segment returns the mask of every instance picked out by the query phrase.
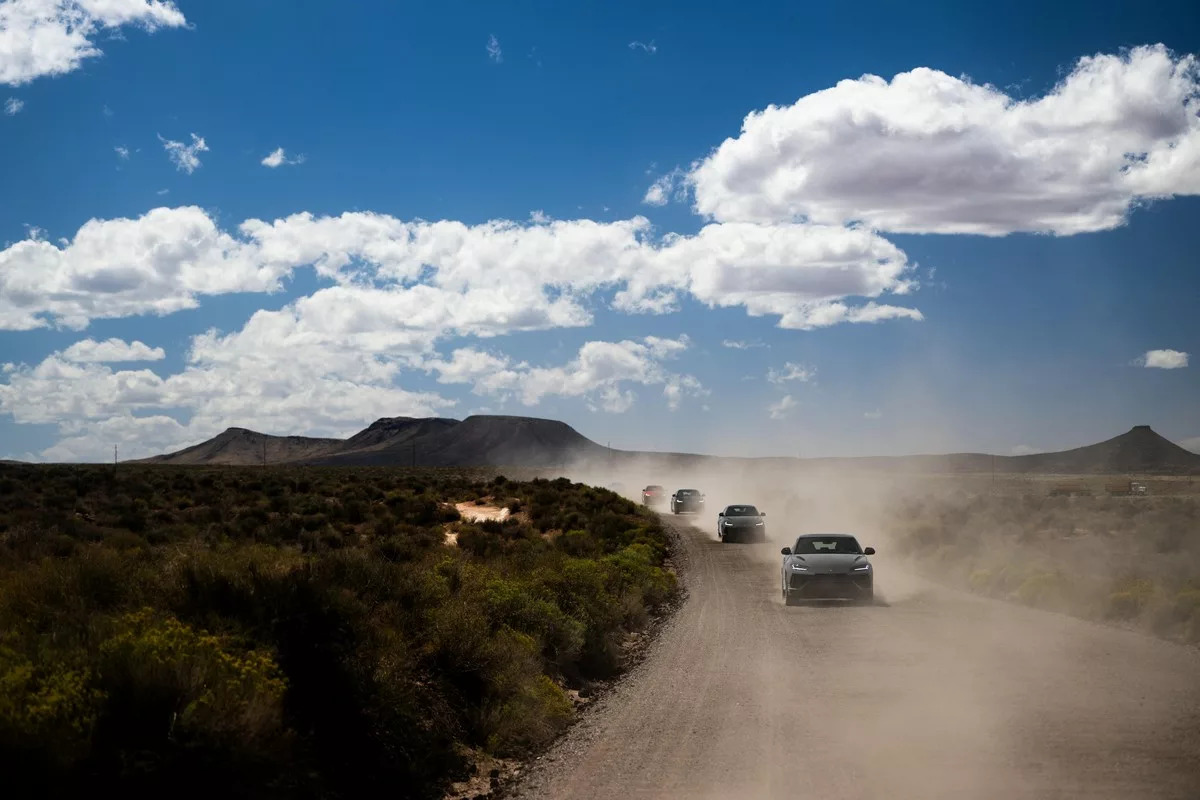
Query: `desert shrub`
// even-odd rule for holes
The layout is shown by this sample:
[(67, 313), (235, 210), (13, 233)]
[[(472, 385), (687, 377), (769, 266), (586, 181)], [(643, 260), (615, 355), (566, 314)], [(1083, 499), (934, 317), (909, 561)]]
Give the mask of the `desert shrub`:
[(1134, 579), (1121, 582), (1109, 598), (1107, 616), (1112, 619), (1127, 620), (1132, 619), (1140, 615), (1154, 593), (1155, 588), (1153, 582), (1145, 579)]
[(978, 593), (986, 593), (990, 588), (992, 580), (992, 574), (990, 570), (984, 569), (978, 569), (971, 572), (968, 581), (968, 585), (971, 590)]
[(181, 746), (197, 745), (239, 752), (244, 755), (269, 749), (282, 735), (282, 698), (287, 684), (271, 653), (260, 650), (239, 652), (223, 639), (194, 629), (177, 619), (148, 608), (121, 616), (115, 623), (111, 635), (100, 644), (97, 663), (98, 686), (105, 699), (96, 734), (109, 747), (150, 747), (176, 742)]
[(484, 585), (483, 600), (489, 620), (494, 629), (510, 628), (531, 636), (540, 643), (548, 658), (560, 665), (574, 662), (582, 649), (584, 640), (584, 624), (566, 615), (555, 603), (548, 590), (538, 585), (502, 578), (494, 578)]
[(1047, 572), (1039, 572), (1031, 575), (1022, 583), (1015, 593), (1016, 599), (1026, 605), (1042, 608), (1056, 608), (1061, 606), (1064, 598), (1065, 590), (1065, 581), (1061, 574)]
[(504, 700), (485, 710), (484, 726), (489, 732), (486, 749), (500, 756), (520, 755), (548, 743), (570, 723), (573, 715), (573, 706), (561, 688), (545, 675), (537, 675), (532, 681), (509, 694)]
[[(661, 568), (667, 539), (656, 518), (617, 496), (564, 480), (523, 482), (482, 471), (365, 469), (122, 467), (0, 467), (12, 491), (0, 493), (0, 739), (0, 768), (20, 796), (95, 793), (323, 797), (371, 796), (403, 790), (409, 797), (441, 797), (448, 781), (462, 776), (464, 747), (517, 756), (543, 746), (569, 723), (573, 708), (562, 687), (580, 686), (620, 671), (625, 633), (643, 624), (674, 590), (674, 579)], [(521, 517), (475, 524), (463, 522), (451, 504), (491, 496)], [(458, 548), (444, 546), (445, 530), (458, 531)]]
[(86, 756), (103, 695), (93, 687), (91, 673), (85, 668), (74, 668), (62, 663), (36, 664), (10, 647), (0, 645), (0, 766), (8, 777), (30, 773), (29, 759), (43, 770), (58, 770), (69, 766)]
[(601, 551), (599, 545), (593, 537), (586, 530), (569, 530), (556, 539), (556, 543), (563, 551), (572, 556), (581, 557), (596, 555)]
[(490, 560), (500, 556), (506, 551), (506, 541), (502, 533), (504, 529), (486, 529), (482, 524), (470, 523), (463, 523), (457, 529), (457, 544), (460, 549), (481, 560)]
[(1186, 589), (1176, 594), (1172, 606), (1171, 615), (1174, 621), (1183, 623), (1191, 619), (1200, 611), (1200, 589)]

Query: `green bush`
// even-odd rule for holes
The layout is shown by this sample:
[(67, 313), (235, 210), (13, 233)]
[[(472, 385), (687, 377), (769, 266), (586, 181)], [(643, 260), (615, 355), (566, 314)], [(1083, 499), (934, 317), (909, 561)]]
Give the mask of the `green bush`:
[[(463, 778), (465, 748), (518, 756), (544, 746), (571, 721), (573, 710), (566, 691), (620, 671), (623, 639), (664, 606), (675, 591), (674, 577), (662, 568), (668, 541), (656, 518), (609, 492), (565, 481), (498, 479), (492, 473), (448, 470), (122, 467), (0, 467), (0, 541), (0, 767), (19, 795), (72, 796), (82, 792), (204, 795), (234, 791), (253, 797), (375, 796), (404, 789), (409, 797), (440, 797), (450, 781)], [(464, 523), (451, 504), (488, 496), (518, 515), (502, 522)], [(457, 532), (457, 548), (444, 542), (448, 529)]]
[(236, 651), (227, 640), (196, 630), (173, 617), (148, 608), (119, 617), (110, 636), (100, 644), (97, 661), (97, 685), (106, 697), (98, 734), (111, 742), (200, 744), (221, 749), (235, 749), (243, 754), (267, 749), (282, 736), (282, 700), (287, 683), (271, 653), (262, 650)]
[(104, 695), (93, 687), (92, 676), (87, 668), (73, 668), (65, 663), (36, 664), (9, 647), (0, 646), (0, 764), (6, 774), (13, 775), (28, 768), (26, 759), (30, 759), (42, 769), (55, 770), (69, 767), (85, 757)]

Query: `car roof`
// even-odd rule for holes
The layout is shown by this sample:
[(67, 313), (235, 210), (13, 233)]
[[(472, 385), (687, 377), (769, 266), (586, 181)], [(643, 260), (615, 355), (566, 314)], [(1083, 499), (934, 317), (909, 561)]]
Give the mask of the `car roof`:
[(813, 538), (856, 538), (854, 534), (846, 533), (834, 533), (814, 533), (800, 534), (796, 539)]

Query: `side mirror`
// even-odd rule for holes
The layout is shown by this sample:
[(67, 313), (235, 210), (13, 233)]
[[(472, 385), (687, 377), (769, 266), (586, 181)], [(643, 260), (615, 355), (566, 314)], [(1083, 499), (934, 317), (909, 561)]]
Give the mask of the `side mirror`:
[(789, 547), (783, 547), (781, 551), (782, 555), (783, 555), (787, 556), (792, 554), (791, 548)]
[(759, 512), (759, 516), (761, 517), (765, 517), (766, 515), (765, 511), (763, 512)]
[(718, 516), (720, 517), (724, 517), (725, 515), (724, 511), (720, 511), (722, 512), (718, 512)]
[(864, 555), (874, 555), (876, 552), (875, 548), (869, 546), (864, 549)]

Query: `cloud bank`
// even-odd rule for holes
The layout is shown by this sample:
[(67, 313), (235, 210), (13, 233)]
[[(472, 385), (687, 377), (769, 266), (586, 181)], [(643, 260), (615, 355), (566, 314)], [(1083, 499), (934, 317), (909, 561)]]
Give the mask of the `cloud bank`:
[(0, 5), (0, 84), (18, 86), (45, 76), (61, 75), (78, 69), (84, 61), (103, 55), (95, 43), (98, 34), (130, 25), (151, 33), (163, 28), (183, 27), (188, 23), (174, 3), (167, 0), (4, 0)]
[[(1137, 47), (1123, 54), (1081, 57), (1067, 76), (1042, 98), (1018, 100), (993, 87), (924, 67), (896, 75), (890, 81), (870, 74), (800, 98), (792, 105), (772, 106), (746, 115), (739, 134), (693, 165), (686, 177), (696, 212), (716, 221), (768, 224), (802, 220), (831, 226), (857, 222), (882, 232), (1001, 235), (1024, 232), (1070, 235), (1122, 226), (1131, 209), (1148, 200), (1200, 194), (1200, 69), (1194, 56), (1176, 56), (1161, 45)], [(670, 195), (671, 179), (663, 178), (646, 194), (649, 203)]]

